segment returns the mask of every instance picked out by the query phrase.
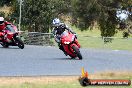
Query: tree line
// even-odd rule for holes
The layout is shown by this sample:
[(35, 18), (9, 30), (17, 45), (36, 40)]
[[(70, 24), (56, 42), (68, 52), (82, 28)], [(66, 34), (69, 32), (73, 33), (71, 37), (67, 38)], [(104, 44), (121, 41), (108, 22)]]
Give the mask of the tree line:
[[(64, 17), (69, 16), (70, 18), (71, 25), (74, 25), (82, 30), (88, 30), (88, 28), (94, 24), (95, 21), (98, 25), (101, 32), (101, 36), (109, 37), (114, 36), (114, 35), (116, 32), (116, 28), (118, 24), (118, 21), (116, 17), (116, 12), (118, 8), (122, 8), (123, 7), (125, 9), (132, 6), (132, 0), (22, 0), (22, 20), (21, 24), (22, 30), (26, 30), (40, 32), (49, 32), (52, 26), (52, 22), (53, 18), (59, 17), (63, 15)], [(18, 25), (19, 19), (19, 6), (20, 0), (2, 0), (0, 3), (1, 8), (4, 5), (12, 7), (11, 12), (8, 16), (8, 18), (11, 18), (11, 21), (15, 20), (15, 21)], [(4, 16), (4, 14), (2, 13), (0, 14)], [(65, 20), (63, 17), (62, 20)]]

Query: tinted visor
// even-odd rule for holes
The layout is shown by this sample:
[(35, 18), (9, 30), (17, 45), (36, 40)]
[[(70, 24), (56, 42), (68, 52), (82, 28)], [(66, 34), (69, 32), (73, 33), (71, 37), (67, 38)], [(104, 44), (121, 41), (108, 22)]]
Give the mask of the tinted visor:
[(0, 21), (0, 24), (3, 24), (4, 21)]

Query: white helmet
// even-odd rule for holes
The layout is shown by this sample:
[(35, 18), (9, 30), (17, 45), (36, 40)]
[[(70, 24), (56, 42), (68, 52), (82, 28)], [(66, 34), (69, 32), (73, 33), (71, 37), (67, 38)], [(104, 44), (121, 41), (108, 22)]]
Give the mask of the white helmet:
[(57, 18), (55, 18), (52, 23), (54, 26), (59, 26), (60, 22), (61, 23), (59, 19)]
[(2, 25), (4, 21), (4, 18), (2, 17), (0, 17), (0, 25)]

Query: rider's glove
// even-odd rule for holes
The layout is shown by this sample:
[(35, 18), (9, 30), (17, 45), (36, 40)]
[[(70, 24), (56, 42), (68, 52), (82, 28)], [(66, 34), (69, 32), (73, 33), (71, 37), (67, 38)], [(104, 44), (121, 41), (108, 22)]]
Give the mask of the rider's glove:
[(78, 34), (74, 33), (76, 39), (77, 39), (77, 35)]

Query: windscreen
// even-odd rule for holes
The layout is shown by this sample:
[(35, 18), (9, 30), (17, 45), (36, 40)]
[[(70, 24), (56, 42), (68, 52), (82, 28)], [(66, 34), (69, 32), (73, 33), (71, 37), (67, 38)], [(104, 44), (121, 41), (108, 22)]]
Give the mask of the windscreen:
[(7, 25), (6, 28), (6, 30), (10, 30), (9, 31), (14, 33), (15, 31), (11, 25)]
[(68, 35), (68, 31), (64, 31), (61, 35), (62, 36), (67, 36)]

